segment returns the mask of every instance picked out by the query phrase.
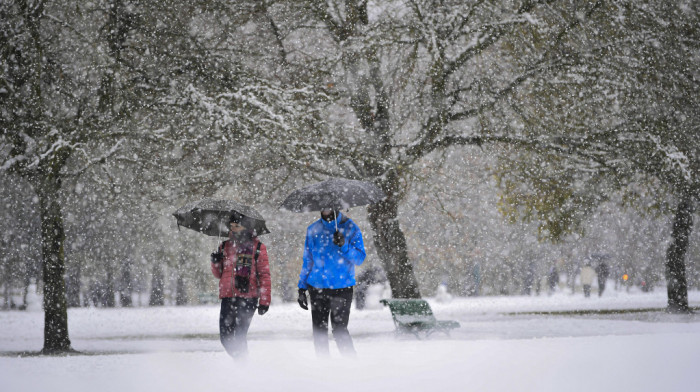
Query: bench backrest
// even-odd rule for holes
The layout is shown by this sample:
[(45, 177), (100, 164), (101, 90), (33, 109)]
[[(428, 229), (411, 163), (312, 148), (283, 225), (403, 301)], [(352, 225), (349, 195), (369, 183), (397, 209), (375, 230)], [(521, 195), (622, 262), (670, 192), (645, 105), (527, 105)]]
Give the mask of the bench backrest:
[(391, 299), (389, 300), (381, 300), (382, 303), (389, 306), (393, 317), (398, 321), (404, 322), (417, 321), (434, 321), (435, 319), (430, 306), (427, 301), (420, 299)]

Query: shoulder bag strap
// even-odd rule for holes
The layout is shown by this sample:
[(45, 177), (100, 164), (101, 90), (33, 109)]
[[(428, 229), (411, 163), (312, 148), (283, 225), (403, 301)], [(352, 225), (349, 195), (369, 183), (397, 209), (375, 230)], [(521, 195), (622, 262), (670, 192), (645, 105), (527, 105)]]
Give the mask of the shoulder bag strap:
[(259, 278), (257, 266), (258, 257), (260, 253), (261, 243), (259, 240), (258, 242), (254, 256), (255, 270), (256, 275), (256, 279), (258, 282), (259, 285)]

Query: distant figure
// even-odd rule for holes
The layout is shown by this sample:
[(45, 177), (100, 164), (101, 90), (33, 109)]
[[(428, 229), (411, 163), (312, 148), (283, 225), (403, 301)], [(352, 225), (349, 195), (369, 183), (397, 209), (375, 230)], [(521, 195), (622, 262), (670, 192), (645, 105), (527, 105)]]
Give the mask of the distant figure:
[(596, 274), (596, 272), (590, 264), (590, 261), (587, 261), (585, 265), (581, 269), (580, 276), (581, 274), (581, 282), (583, 286), (584, 296), (586, 297), (590, 297), (591, 290), (591, 286), (594, 278)]
[(598, 282), (598, 288), (599, 296), (602, 296), (602, 294), (605, 289), (606, 282), (608, 278), (609, 274), (609, 268), (607, 264), (606, 264), (604, 260), (600, 260), (599, 264), (597, 265), (596, 270)]
[(452, 301), (453, 297), (448, 291), (447, 288), (447, 284), (444, 282), (438, 286), (436, 295), (436, 299), (438, 302), (447, 303)]
[(556, 266), (552, 266), (548, 275), (547, 281), (549, 289), (550, 294), (554, 291), (557, 286), (559, 282), (559, 274), (557, 269)]
[(528, 296), (532, 294), (531, 293), (533, 287), (535, 275), (534, 270), (534, 263), (530, 263), (525, 273), (524, 279), (523, 282), (523, 294)]

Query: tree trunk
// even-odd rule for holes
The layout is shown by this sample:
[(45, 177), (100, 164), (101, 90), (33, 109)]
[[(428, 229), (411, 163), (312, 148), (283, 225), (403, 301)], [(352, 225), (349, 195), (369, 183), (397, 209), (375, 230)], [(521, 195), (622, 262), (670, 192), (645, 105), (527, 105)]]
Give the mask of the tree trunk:
[(693, 216), (694, 208), (693, 201), (690, 195), (684, 194), (681, 199), (674, 217), (672, 231), (672, 240), (667, 251), (666, 275), (668, 300), (667, 312), (684, 313), (690, 312), (688, 305), (687, 281), (685, 263), (685, 257), (688, 247), (689, 239), (693, 226)]
[(103, 285), (103, 291), (102, 306), (108, 308), (114, 308), (116, 304), (115, 297), (115, 291), (114, 276), (113, 269), (111, 265), (106, 265), (106, 278)]
[[(3, 285), (3, 291), (4, 303), (2, 309), (10, 309), (10, 288), (12, 280), (10, 272), (11, 264), (7, 255), (3, 255), (2, 260), (3, 271), (1, 284)], [(5, 244), (3, 240), (2, 246), (5, 248)]]
[(5, 280), (3, 285), (4, 289), (3, 288), (4, 303), (2, 309), (10, 309), (10, 282), (9, 280)]
[(398, 212), (398, 202), (392, 189), (398, 189), (394, 186), (383, 187), (387, 197), (384, 201), (371, 205), (368, 209), (370, 222), (373, 232), (376, 249), (384, 268), (392, 290), (392, 298), (420, 298), (421, 296), (412, 265), (408, 259), (406, 239), (401, 229), (397, 218)]
[(24, 310), (28, 309), (27, 296), (28, 298), (29, 287), (31, 283), (31, 277), (28, 271), (23, 278), (22, 281), (23, 281), (22, 302), (21, 309)]
[(178, 276), (177, 280), (176, 289), (176, 306), (180, 306), (187, 305), (188, 303), (185, 282), (184, 278), (182, 276)]
[(68, 273), (66, 277), (66, 298), (68, 307), (81, 307), (81, 265), (78, 261), (74, 264), (68, 266)]
[(159, 264), (155, 263), (153, 267), (153, 271), (151, 289), (149, 300), (149, 306), (164, 306), (164, 276), (163, 271)]
[(67, 306), (66, 301), (66, 288), (64, 278), (65, 267), (64, 250), (64, 244), (65, 236), (61, 210), (58, 198), (61, 185), (56, 175), (46, 174), (35, 189), (39, 199), (40, 209), (42, 248), (44, 292), (43, 304), (45, 313), (43, 354), (52, 354), (72, 351), (68, 330)]

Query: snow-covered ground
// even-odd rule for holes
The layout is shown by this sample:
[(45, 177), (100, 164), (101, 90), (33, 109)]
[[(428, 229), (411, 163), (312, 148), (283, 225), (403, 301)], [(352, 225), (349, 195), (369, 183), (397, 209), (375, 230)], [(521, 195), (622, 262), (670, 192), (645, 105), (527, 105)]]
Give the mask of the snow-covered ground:
[[(536, 314), (540, 312), (578, 310), (663, 308), (666, 303), (665, 292), (637, 293), (609, 290), (602, 298), (558, 293), (551, 296), (455, 298), (446, 303), (437, 298), (428, 298), (438, 319), (454, 319), (462, 325), (449, 336), (437, 335), (423, 342), (411, 337), (395, 338), (389, 311), (376, 305), (362, 311), (352, 310), (350, 328), (359, 357), (353, 359), (341, 358), (331, 344), (331, 358), (317, 359), (314, 354), (309, 313), (292, 304), (274, 303), (268, 315), (254, 317), (249, 336), (250, 359), (244, 363), (232, 361), (223, 351), (218, 340), (218, 306), (117, 309), (69, 309), (70, 335), (74, 348), (87, 354), (65, 357), (22, 356), (18, 353), (42, 349), (43, 313), (35, 307), (27, 311), (0, 312), (0, 391), (213, 391), (217, 390), (294, 391), (629, 391), (689, 391), (697, 389), (697, 367), (700, 362), (700, 315), (670, 315), (658, 311), (584, 315)], [(691, 306), (700, 306), (700, 292), (690, 292)]]

